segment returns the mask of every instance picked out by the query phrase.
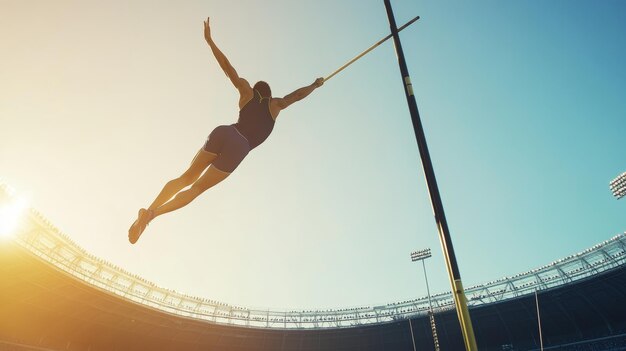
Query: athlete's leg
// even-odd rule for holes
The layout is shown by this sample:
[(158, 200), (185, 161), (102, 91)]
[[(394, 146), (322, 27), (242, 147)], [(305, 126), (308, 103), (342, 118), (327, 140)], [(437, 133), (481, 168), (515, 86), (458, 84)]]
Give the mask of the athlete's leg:
[(137, 220), (130, 226), (128, 238), (131, 243), (135, 243), (137, 241), (147, 225), (153, 218), (154, 209), (171, 199), (177, 193), (184, 188), (194, 183), (200, 177), (202, 173), (213, 161), (218, 155), (208, 152), (201, 148), (192, 161), (188, 169), (179, 177), (168, 182), (164, 187), (148, 209), (140, 209)]
[(168, 182), (164, 187), (148, 209), (149, 210), (154, 210), (168, 201), (182, 189), (194, 183), (201, 176), (203, 172), (213, 161), (217, 155), (206, 151), (204, 149), (200, 149), (192, 161), (188, 169), (179, 177)]
[(152, 217), (153, 218), (178, 209), (188, 204), (205, 191), (227, 178), (231, 174), (220, 170), (214, 166), (210, 166), (204, 174), (195, 182), (193, 184), (190, 189), (180, 192), (172, 199), (163, 205), (153, 210)]
[[(129, 231), (129, 239), (131, 243), (135, 243), (150, 221), (159, 215), (176, 210), (188, 204), (200, 194), (228, 177), (246, 156), (250, 150), (248, 142), (233, 126), (221, 126), (214, 129), (202, 150), (197, 155), (187, 172), (182, 176), (167, 183), (161, 192), (148, 209), (141, 209), (137, 219)], [(179, 191), (190, 184), (191, 188), (185, 191)]]
[(185, 206), (202, 193), (222, 181), (232, 173), (246, 156), (250, 150), (249, 142), (238, 132), (234, 126), (221, 126), (216, 129), (209, 138), (207, 144), (204, 149), (211, 151), (215, 151), (219, 156), (212, 160), (212, 164), (202, 176), (194, 182), (190, 189), (178, 193), (175, 197), (164, 204), (155, 208), (151, 207), (150, 219), (175, 210)]

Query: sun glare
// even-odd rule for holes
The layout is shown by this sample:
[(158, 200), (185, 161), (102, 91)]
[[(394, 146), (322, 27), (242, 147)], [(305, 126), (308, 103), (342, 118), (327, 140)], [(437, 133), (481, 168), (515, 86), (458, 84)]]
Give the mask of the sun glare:
[(0, 237), (10, 237), (14, 235), (26, 210), (28, 206), (28, 202), (23, 198), (18, 197), (16, 198), (8, 198), (6, 202), (0, 203)]

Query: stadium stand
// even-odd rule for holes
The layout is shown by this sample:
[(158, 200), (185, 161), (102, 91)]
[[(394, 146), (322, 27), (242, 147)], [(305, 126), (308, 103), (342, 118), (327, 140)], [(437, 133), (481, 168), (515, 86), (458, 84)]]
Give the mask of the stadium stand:
[[(342, 351), (413, 350), (413, 339), (417, 350), (433, 350), (433, 344), (425, 297), (385, 305), (326, 310), (259, 311), (186, 295), (162, 288), (85, 252), (38, 213), (31, 210), (14, 240), (0, 242), (0, 350), (88, 351), (182, 350), (264, 351), (269, 350), (297, 351), (334, 350)], [(623, 233), (587, 250), (533, 270), (466, 289), (479, 349), (487, 351), (539, 350), (540, 345), (535, 302), (536, 291), (540, 306), (544, 350), (575, 351), (617, 351), (626, 349), (626, 238)], [(433, 296), (438, 333), (441, 350), (460, 350), (464, 348), (450, 293)]]

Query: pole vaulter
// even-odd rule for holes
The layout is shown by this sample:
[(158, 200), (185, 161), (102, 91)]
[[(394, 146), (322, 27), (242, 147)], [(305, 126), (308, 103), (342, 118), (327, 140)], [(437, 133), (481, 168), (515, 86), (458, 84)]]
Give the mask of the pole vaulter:
[[(219, 65), (240, 94), (239, 105), (239, 118), (236, 124), (218, 126), (212, 131), (204, 145), (196, 154), (187, 170), (178, 177), (167, 182), (150, 206), (140, 209), (136, 219), (128, 230), (129, 243), (135, 244), (150, 222), (160, 216), (186, 206), (201, 194), (230, 176), (251, 150), (263, 143), (272, 132), (278, 114), (292, 104), (305, 98), (326, 81), (390, 38), (389, 35), (341, 67), (326, 78), (317, 78), (312, 84), (302, 87), (283, 97), (272, 97), (270, 85), (264, 81), (259, 81), (252, 86), (247, 80), (241, 77), (213, 39), (209, 18), (204, 23), (204, 36)], [(416, 21), (418, 17), (401, 27), (401, 30)]]

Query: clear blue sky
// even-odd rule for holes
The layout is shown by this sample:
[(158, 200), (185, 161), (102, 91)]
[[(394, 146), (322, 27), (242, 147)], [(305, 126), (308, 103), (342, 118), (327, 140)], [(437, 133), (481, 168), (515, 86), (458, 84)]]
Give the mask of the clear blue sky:
[[(139, 207), (149, 205), (165, 182), (183, 172), (214, 126), (235, 122), (238, 94), (220, 70), (202, 37), (202, 20), (211, 15), (213, 37), (241, 75), (251, 81), (267, 80), (278, 97), (329, 73), (389, 32), (383, 1), (134, 1), (82, 2), (64, 1), (3, 1), (0, 10), (0, 176), (87, 251), (166, 288), (242, 306), (278, 308), (315, 308), (360, 306), (407, 300), (426, 294), (419, 266), (410, 263), (409, 252), (430, 246), (434, 255), (427, 264), (433, 293), (449, 290), (447, 277), (392, 42), (384, 44), (281, 115), (271, 138), (253, 152), (232, 176), (183, 210), (161, 217), (152, 224), (135, 247), (127, 243), (127, 231)], [(393, 5), (400, 24), (418, 15), (422, 18), (401, 35), (465, 287), (526, 271), (596, 244), (626, 230), (626, 200), (616, 201), (608, 191), (608, 182), (626, 169), (624, 134), (626, 126), (626, 4), (621, 1), (463, 1), (437, 2), (394, 0)]]

